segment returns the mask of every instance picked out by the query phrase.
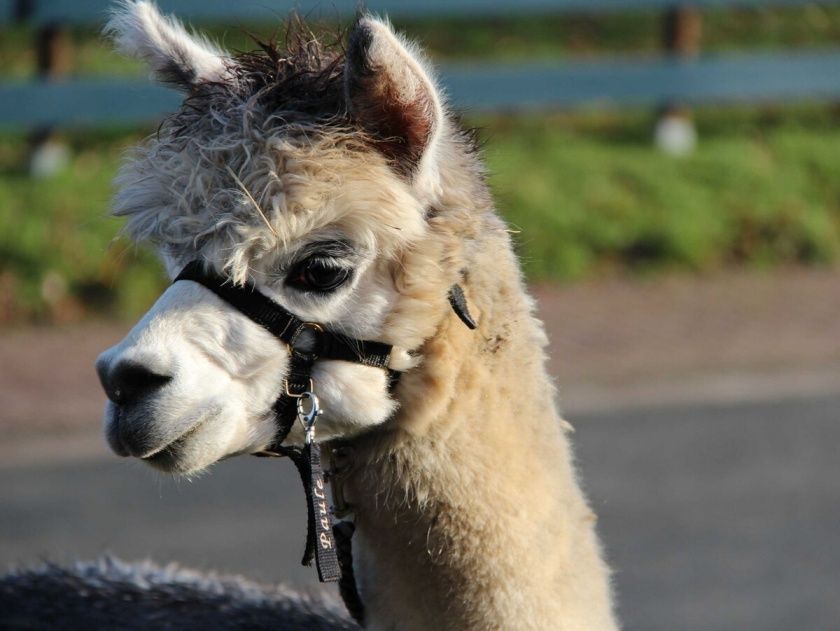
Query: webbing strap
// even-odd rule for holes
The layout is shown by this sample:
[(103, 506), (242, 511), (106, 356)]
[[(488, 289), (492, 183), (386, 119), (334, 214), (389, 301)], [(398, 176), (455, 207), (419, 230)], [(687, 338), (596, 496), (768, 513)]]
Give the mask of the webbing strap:
[(300, 476), (306, 498), (307, 510), (307, 532), (305, 546), (301, 564), (308, 567), (315, 560), (320, 582), (333, 582), (341, 580), (344, 567), (337, 556), (339, 552), (334, 535), (334, 521), (326, 498), (325, 482), (321, 465), (320, 445), (313, 443), (300, 448), (294, 447), (278, 447), (277, 453), (289, 457), (294, 464)]
[(339, 591), (348, 611), (360, 626), (364, 626), (364, 605), (359, 592), (354, 573), (352, 551), (352, 538), (355, 531), (355, 523), (348, 521), (339, 521), (332, 527), (337, 548), (337, 556), (341, 571), (341, 577), (339, 581)]
[(173, 282), (188, 280), (199, 283), (239, 310), (250, 319), (261, 326), (281, 340), (288, 341), (289, 332), (297, 329), (302, 322), (294, 315), (258, 291), (251, 285), (239, 286), (224, 278), (206, 269), (200, 261), (193, 261), (186, 265)]

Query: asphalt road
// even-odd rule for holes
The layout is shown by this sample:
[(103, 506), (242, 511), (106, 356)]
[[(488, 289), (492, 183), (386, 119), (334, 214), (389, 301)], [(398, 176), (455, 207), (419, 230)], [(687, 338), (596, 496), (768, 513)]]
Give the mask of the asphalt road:
[[(735, 405), (689, 406), (592, 414), (574, 418), (577, 455), (587, 491), (600, 518), (599, 525), (615, 575), (621, 617), (627, 630), (830, 630), (840, 626), (840, 395)], [(0, 467), (0, 564), (93, 557), (106, 551), (127, 559), (146, 557), (246, 575), (256, 579), (313, 582), (313, 573), (296, 565), (304, 537), (304, 507), (295, 472), (286, 462), (242, 457), (216, 466), (211, 474), (189, 483), (176, 483), (139, 465), (115, 458), (84, 462)]]

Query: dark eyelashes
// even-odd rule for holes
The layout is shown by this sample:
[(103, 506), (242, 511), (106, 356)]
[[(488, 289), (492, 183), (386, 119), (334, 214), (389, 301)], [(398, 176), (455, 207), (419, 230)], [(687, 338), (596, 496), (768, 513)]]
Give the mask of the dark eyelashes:
[(303, 293), (327, 295), (346, 284), (353, 278), (360, 254), (345, 240), (326, 240), (309, 243), (297, 253), (296, 261), (290, 265), (277, 268), (275, 272), (268, 274), (272, 281), (281, 281), (288, 287)]
[(335, 240), (333, 241), (325, 241), (312, 243), (305, 247), (299, 255), (301, 260), (317, 257), (325, 260), (334, 259), (339, 261), (352, 257), (355, 253), (355, 251), (349, 242), (342, 240)]

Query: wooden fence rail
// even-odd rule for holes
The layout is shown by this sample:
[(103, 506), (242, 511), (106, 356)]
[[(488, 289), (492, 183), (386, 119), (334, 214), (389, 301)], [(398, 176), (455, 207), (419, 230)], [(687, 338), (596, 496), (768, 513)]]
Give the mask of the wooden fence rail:
[[(699, 19), (699, 8), (793, 6), (809, 4), (838, 5), (840, 0), (815, 3), (802, 0), (687, 0), (675, 8), (673, 0), (518, 0), (515, 4), (505, 0), (371, 0), (366, 3), (370, 9), (400, 19), (436, 16), (496, 16), (517, 13), (554, 14), (568, 12), (663, 10), (669, 15), (669, 46), (660, 58), (622, 56), (594, 61), (566, 60), (556, 63), (498, 63), (452, 64), (442, 68), (443, 83), (455, 106), (475, 111), (511, 111), (603, 105), (640, 105), (809, 100), (840, 100), (840, 48), (823, 50), (797, 50), (765, 54), (694, 55), (698, 43), (691, 41), (690, 19)], [(39, 76), (30, 81), (0, 82), (0, 127), (26, 130), (46, 126), (94, 126), (104, 124), (136, 124), (154, 121), (178, 106), (178, 95), (140, 80), (120, 78), (96, 80), (70, 77), (57, 66), (61, 54), (54, 45), (63, 25), (102, 23), (112, 2), (101, 0), (0, 0), (0, 24), (17, 21), (36, 25), (40, 51)], [(190, 21), (225, 22), (235, 25), (280, 19), (295, 7), (303, 14), (316, 14), (345, 18), (355, 12), (356, 0), (333, 0), (315, 3), (286, 0), (163, 0), (160, 7)]]
[[(667, 10), (677, 6), (691, 6), (699, 8), (756, 8), (838, 4), (830, 0), (514, 0), (368, 0), (363, 5), (371, 11), (401, 19), (437, 17), (475, 17), (504, 16), (512, 13), (525, 14), (631, 12), (643, 10)], [(158, 0), (157, 4), (165, 11), (202, 21), (237, 20), (247, 23), (257, 20), (282, 18), (295, 8), (305, 15), (335, 16), (344, 18), (356, 12), (357, 4), (356, 0), (263, 0)], [(87, 24), (101, 21), (113, 2), (102, 0), (0, 0), (0, 22), (27, 21), (34, 23), (57, 22), (76, 24)]]

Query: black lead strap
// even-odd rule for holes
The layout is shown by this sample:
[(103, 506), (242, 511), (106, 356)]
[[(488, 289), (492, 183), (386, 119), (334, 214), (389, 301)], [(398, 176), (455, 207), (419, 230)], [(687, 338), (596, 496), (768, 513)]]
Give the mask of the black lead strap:
[[(318, 398), (314, 393), (306, 392), (298, 399), (296, 407), (298, 417), (304, 427), (305, 437), (301, 464), (297, 466), (304, 482), (304, 487), (307, 498), (308, 517), (307, 544), (303, 564), (309, 565), (314, 554), (320, 582), (336, 582), (342, 577), (337, 554), (337, 548), (333, 532), (333, 520), (326, 494), (325, 482), (321, 462), (321, 447), (315, 440), (315, 424), (321, 412)], [(306, 411), (305, 406), (308, 401), (310, 408)]]
[(313, 533), (313, 539), (314, 555), (318, 574), (320, 582), (337, 582), (341, 577), (341, 570), (337, 555), (337, 547), (333, 532), (333, 521), (326, 495), (325, 481), (321, 464), (321, 449), (319, 444), (313, 443), (304, 448), (309, 454), (309, 474), (308, 483), (311, 498), (308, 504), (308, 511), (309, 531)]
[(302, 448), (292, 447), (276, 447), (272, 449), (273, 453), (289, 457), (297, 469), (303, 485), (307, 507), (307, 534), (301, 565), (310, 566), (314, 558), (320, 582), (334, 582), (342, 579), (342, 567), (337, 556), (339, 552), (333, 530), (334, 525), (331, 510), (326, 498), (325, 479), (321, 462), (321, 449), (319, 444), (313, 443)]

